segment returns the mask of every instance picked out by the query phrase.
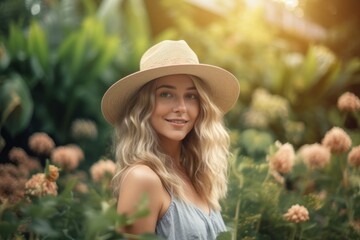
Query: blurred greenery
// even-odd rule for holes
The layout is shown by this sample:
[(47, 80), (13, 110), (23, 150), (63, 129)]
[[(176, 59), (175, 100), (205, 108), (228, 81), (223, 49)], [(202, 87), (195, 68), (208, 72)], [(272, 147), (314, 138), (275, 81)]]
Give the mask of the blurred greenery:
[[(108, 18), (108, 13), (139, 11), (141, 7), (141, 1), (105, 1), (101, 4), (93, 1), (50, 1), (46, 2), (32, 1), (33, 6), (44, 6), (46, 11), (25, 24), (20, 21), (9, 21), (8, 32), (1, 36), (2, 47), (1, 68), (1, 90), (4, 91), (1, 112), (2, 120), (0, 126), (3, 138), (6, 137), (5, 142), (15, 145), (24, 145), (23, 140), (36, 131), (43, 131), (52, 136), (58, 144), (65, 144), (75, 140), (71, 134), (71, 126), (74, 120), (79, 118), (94, 120), (100, 130), (97, 141), (82, 142), (90, 164), (108, 151), (104, 151), (110, 144), (111, 139), (110, 128), (103, 119), (100, 112), (100, 100), (106, 88), (115, 80), (135, 70), (140, 53), (147, 47), (148, 37), (146, 33), (135, 35), (132, 29), (146, 28), (146, 21), (144, 17), (133, 21), (134, 14), (124, 15), (121, 20), (130, 23), (115, 31), (106, 29), (111, 25), (112, 19)], [(77, 18), (71, 15), (78, 12)]]
[[(306, 17), (325, 27), (331, 34), (344, 37), (328, 39), (324, 42), (307, 42), (302, 39), (288, 38), (264, 18), (264, 8), (249, 8), (244, 1), (234, 1), (234, 5), (224, 14), (200, 8), (186, 1), (168, 0), (153, 1), (149, 0), (3, 0), (0, 5), (0, 162), (9, 163), (8, 154), (13, 147), (21, 147), (31, 154), (27, 139), (35, 132), (45, 132), (53, 138), (58, 146), (76, 142), (84, 151), (86, 160), (80, 167), (87, 172), (92, 163), (104, 156), (112, 159), (112, 129), (103, 119), (100, 109), (101, 98), (106, 89), (116, 80), (138, 70), (138, 63), (142, 54), (150, 45), (163, 39), (185, 39), (198, 55), (201, 62), (220, 66), (235, 74), (239, 80), (241, 87), (240, 99), (225, 119), (231, 133), (233, 156), (231, 166), (228, 197), (223, 203), (223, 215), (232, 234), (224, 233), (219, 239), (288, 239), (299, 227), (284, 220), (282, 216), (294, 202), (307, 206), (310, 212), (310, 221), (300, 225), (306, 239), (354, 239), (359, 236), (359, 231), (351, 225), (360, 219), (354, 212), (359, 212), (359, 185), (354, 184), (350, 191), (334, 193), (321, 203), (314, 194), (304, 194), (303, 184), (308, 172), (303, 163), (297, 162), (292, 173), (285, 175), (285, 186), (277, 183), (269, 174), (267, 156), (275, 141), (290, 142), (297, 149), (306, 144), (320, 142), (326, 132), (333, 126), (342, 127), (351, 137), (353, 146), (358, 146), (360, 142), (358, 114), (340, 112), (336, 106), (338, 98), (345, 92), (350, 91), (360, 96), (360, 60), (358, 52), (358, 15), (347, 13), (339, 4), (354, 3), (350, 1), (299, 1)], [(72, 184), (64, 185), (59, 196), (39, 199), (14, 213), (15, 206), (7, 206), (2, 203), (1, 233), (8, 229), (9, 237), (20, 224), (17, 220), (18, 214), (34, 219), (29, 227), (36, 236), (50, 237), (98, 239), (111, 239), (115, 233), (107, 228), (119, 220), (114, 207), (104, 195), (92, 192), (82, 197), (72, 195)], [(77, 138), (73, 128), (75, 121), (84, 119), (95, 123), (97, 131), (91, 138)], [(331, 172), (314, 172), (314, 180), (330, 193), (333, 182)], [(333, 20), (325, 22), (331, 5), (340, 13)], [(353, 182), (359, 182), (359, 171), (351, 171)], [(93, 216), (101, 217), (101, 225), (94, 225)], [(317, 16), (319, 6), (328, 6)], [(112, 206), (103, 209), (103, 202)], [(60, 231), (65, 225), (69, 227), (66, 231)], [(345, 209), (346, 214), (338, 214)]]

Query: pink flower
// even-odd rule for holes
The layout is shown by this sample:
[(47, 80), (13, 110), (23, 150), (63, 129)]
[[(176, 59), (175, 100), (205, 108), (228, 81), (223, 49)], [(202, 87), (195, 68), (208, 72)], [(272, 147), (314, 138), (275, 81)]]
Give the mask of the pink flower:
[(43, 133), (35, 133), (29, 137), (29, 146), (31, 150), (38, 154), (46, 155), (50, 154), (51, 150), (55, 147), (55, 144), (52, 138), (47, 135), (49, 134)]
[(72, 136), (77, 139), (82, 139), (80, 138), (89, 139), (96, 139), (96, 138), (98, 134), (96, 123), (94, 121), (87, 119), (76, 119), (72, 124), (71, 128)]
[(0, 164), (0, 181), (4, 176), (8, 175), (12, 177), (16, 180), (22, 178), (26, 178), (27, 174), (26, 172), (22, 171), (22, 169), (20, 169), (13, 164)]
[(107, 175), (112, 177), (115, 173), (116, 169), (116, 167), (115, 163), (111, 160), (99, 160), (99, 161), (95, 163), (91, 166), (90, 171), (92, 178), (94, 182), (99, 182)]
[(42, 167), (38, 159), (37, 158), (29, 157), (26, 161), (19, 165), (19, 167), (25, 168), (29, 171), (37, 170), (41, 170), (42, 168)]
[(341, 153), (348, 151), (350, 148), (352, 143), (351, 139), (347, 133), (342, 129), (338, 127), (334, 127), (326, 133), (322, 141), (322, 145), (329, 148), (332, 153), (340, 154)]
[(75, 187), (74, 190), (79, 193), (85, 194), (89, 192), (89, 188), (88, 187), (85, 183), (79, 182), (78, 182)]
[(307, 209), (303, 206), (298, 205), (300, 204), (295, 204), (297, 205), (293, 205), (290, 209), (289, 208), (286, 214), (284, 214), (285, 219), (290, 222), (297, 223), (304, 222), (308, 220), (309, 220), (309, 213)]
[(355, 111), (360, 110), (360, 99), (354, 94), (350, 92), (346, 92), (340, 96), (337, 102), (337, 106), (339, 110), (344, 111)]
[(355, 168), (360, 168), (360, 144), (359, 146), (353, 147), (351, 151), (349, 152), (348, 157), (348, 161), (349, 165)]
[(52, 151), (51, 158), (52, 162), (62, 167), (64, 170), (71, 171), (77, 168), (79, 164), (79, 163), (83, 158), (83, 153), (81, 149), (75, 145), (70, 145), (66, 146), (61, 146), (56, 148)]
[(57, 186), (55, 182), (49, 181), (46, 177), (44, 173), (39, 173), (34, 175), (33, 175), (31, 179), (28, 180), (25, 184), (25, 188), (26, 194), (33, 196), (40, 196), (51, 195), (56, 196), (57, 194)]
[(84, 157), (84, 152), (82, 150), (78, 145), (74, 144), (69, 144), (65, 146), (72, 149), (73, 149), (79, 160), (79, 161), (83, 160), (85, 156)]
[(10, 176), (11, 175), (6, 175), (1, 178), (0, 185), (0, 205), (6, 200), (10, 201), (11, 203), (15, 203), (20, 201), (24, 196), (24, 185), (26, 180), (22, 179), (16, 179)]
[(276, 171), (280, 173), (288, 173), (291, 171), (294, 164), (295, 154), (294, 149), (292, 145), (288, 143), (282, 145), (281, 143), (277, 143), (278, 147), (278, 150), (272, 155), (268, 157), (269, 163), (271, 168)]
[(313, 168), (323, 168), (330, 162), (331, 154), (329, 149), (320, 144), (316, 143), (315, 144), (307, 145), (302, 146), (299, 150), (299, 154), (303, 159), (304, 162), (308, 167)]
[(24, 190), (26, 179), (24, 175), (15, 165), (11, 164), (0, 164), (0, 199), (0, 206), (4, 201), (8, 201), (12, 203), (15, 203), (19, 201), (23, 198), (24, 194)]
[(24, 163), (29, 157), (28, 155), (23, 148), (17, 147), (13, 147), (9, 152), (8, 156), (10, 160), (16, 163)]

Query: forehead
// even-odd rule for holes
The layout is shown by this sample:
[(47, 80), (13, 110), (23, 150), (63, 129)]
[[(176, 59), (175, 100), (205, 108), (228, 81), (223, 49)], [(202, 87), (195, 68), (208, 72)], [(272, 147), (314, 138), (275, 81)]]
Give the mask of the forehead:
[(181, 74), (177, 75), (172, 75), (161, 77), (157, 79), (156, 80), (156, 86), (167, 85), (175, 86), (176, 87), (180, 87), (191, 88), (195, 87), (195, 86), (192, 79), (191, 79), (189, 75)]

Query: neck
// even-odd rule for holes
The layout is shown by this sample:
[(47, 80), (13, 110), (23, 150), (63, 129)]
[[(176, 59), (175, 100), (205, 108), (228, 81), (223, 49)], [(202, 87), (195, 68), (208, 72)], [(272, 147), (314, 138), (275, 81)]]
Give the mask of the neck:
[(176, 166), (180, 166), (181, 154), (181, 141), (173, 142), (174, 141), (170, 141), (166, 140), (168, 141), (161, 141), (161, 144), (162, 148), (166, 154), (170, 156), (173, 159), (174, 163)]

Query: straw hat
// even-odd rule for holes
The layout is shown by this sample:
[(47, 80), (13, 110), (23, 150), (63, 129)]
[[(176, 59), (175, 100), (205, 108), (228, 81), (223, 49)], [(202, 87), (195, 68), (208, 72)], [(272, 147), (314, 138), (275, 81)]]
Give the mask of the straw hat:
[(106, 120), (113, 125), (116, 123), (131, 96), (145, 84), (152, 80), (168, 75), (181, 74), (187, 74), (199, 77), (208, 87), (210, 97), (219, 108), (225, 113), (230, 110), (237, 100), (240, 90), (239, 82), (234, 75), (224, 69), (216, 66), (200, 63), (197, 56), (184, 40), (175, 41), (171, 40), (165, 40), (153, 46), (144, 53), (140, 62), (140, 70), (121, 79), (114, 83), (105, 93), (102, 99), (101, 106), (102, 112)]

